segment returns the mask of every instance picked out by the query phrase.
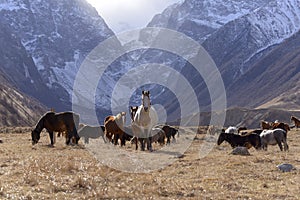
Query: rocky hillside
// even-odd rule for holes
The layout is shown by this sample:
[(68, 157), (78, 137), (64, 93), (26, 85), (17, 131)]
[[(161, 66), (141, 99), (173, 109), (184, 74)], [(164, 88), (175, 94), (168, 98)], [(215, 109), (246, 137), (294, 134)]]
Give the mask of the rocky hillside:
[(45, 106), (41, 104), (36, 100), (21, 92), (7, 83), (8, 81), (0, 73), (0, 126), (34, 126), (37, 122), (40, 117), (46, 110)]

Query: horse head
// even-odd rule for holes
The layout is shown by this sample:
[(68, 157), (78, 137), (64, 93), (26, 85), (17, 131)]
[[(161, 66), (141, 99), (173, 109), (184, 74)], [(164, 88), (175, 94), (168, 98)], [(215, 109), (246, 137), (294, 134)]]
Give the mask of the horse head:
[(150, 101), (150, 92), (148, 91), (142, 91), (142, 104), (145, 111), (146, 113), (149, 109), (151, 104)]
[(32, 140), (32, 145), (33, 145), (37, 144), (40, 138), (40, 132), (35, 129), (31, 132)]
[(222, 131), (220, 135), (219, 136), (218, 140), (217, 141), (218, 146), (219, 145), (225, 140), (226, 134), (226, 133)]

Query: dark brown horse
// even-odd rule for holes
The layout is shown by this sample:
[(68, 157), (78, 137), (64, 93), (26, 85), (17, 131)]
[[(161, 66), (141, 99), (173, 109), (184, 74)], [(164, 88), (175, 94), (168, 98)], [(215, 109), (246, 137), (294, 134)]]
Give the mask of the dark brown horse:
[(299, 128), (300, 126), (300, 120), (294, 116), (291, 116), (291, 121), (293, 121), (295, 125), (296, 128)]
[(138, 106), (130, 106), (130, 112), (132, 123), (134, 121), (134, 117), (138, 109)]
[(75, 142), (77, 145), (80, 138), (77, 132), (77, 129), (79, 125), (79, 115), (75, 113), (71, 112), (66, 112), (58, 113), (52, 112), (48, 112), (43, 116), (41, 117), (32, 133), (31, 132), (32, 139), (32, 143), (33, 145), (39, 142), (40, 136), (41, 131), (45, 128), (48, 131), (52, 147), (54, 144), (54, 132), (66, 132), (66, 144), (68, 145), (70, 144), (70, 140), (74, 137), (75, 138)]
[(219, 146), (223, 141), (227, 141), (231, 146), (233, 148), (240, 146), (243, 146), (248, 148), (248, 149), (252, 147), (252, 146), (256, 148), (256, 149), (260, 149), (261, 147), (261, 139), (259, 135), (255, 134), (251, 134), (245, 135), (243, 136), (231, 133), (228, 133), (222, 132), (219, 136), (217, 143)]

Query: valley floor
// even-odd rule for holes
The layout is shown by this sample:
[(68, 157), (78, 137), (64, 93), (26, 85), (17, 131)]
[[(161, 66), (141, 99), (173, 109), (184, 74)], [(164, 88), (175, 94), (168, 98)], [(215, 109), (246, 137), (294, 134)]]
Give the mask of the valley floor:
[[(165, 151), (156, 150), (152, 153), (137, 151), (128, 143), (126, 147), (112, 146), (108, 147), (129, 152), (122, 157), (129, 155), (128, 162), (135, 156), (151, 157), (151, 154), (161, 156), (161, 163), (170, 158), (170, 163), (159, 169), (145, 173), (140, 172), (136, 173), (128, 172), (106, 166), (93, 151), (89, 151), (89, 145), (84, 145), (81, 139), (79, 146), (66, 146), (63, 138), (58, 138), (55, 147), (48, 147), (49, 139), (48, 134), (42, 133), (40, 142), (33, 148), (31, 144), (30, 128), (14, 127), (1, 130), (0, 138), (3, 142), (0, 146), (0, 199), (139, 199), (294, 199), (300, 199), (300, 130), (293, 130), (288, 133), (288, 142), (290, 150), (282, 153), (277, 146), (270, 146), (267, 151), (257, 151), (251, 147), (249, 156), (230, 155), (231, 148), (226, 142), (217, 147), (214, 139), (208, 137), (204, 134), (198, 134), (191, 140), (191, 144), (183, 155), (172, 154)], [(171, 143), (170, 147), (185, 145), (184, 141), (189, 141), (195, 132), (194, 128), (181, 128), (182, 132), (175, 143)], [(289, 163), (295, 166), (297, 170), (285, 173), (279, 171), (276, 166), (282, 163)], [(99, 152), (103, 152), (104, 157), (113, 157), (113, 151), (106, 151), (100, 148), (106, 148), (106, 143), (98, 146)], [(210, 143), (213, 148), (206, 156), (200, 157), (203, 153), (204, 142)], [(153, 160), (154, 165), (160, 161)], [(126, 162), (123, 157), (120, 162)]]

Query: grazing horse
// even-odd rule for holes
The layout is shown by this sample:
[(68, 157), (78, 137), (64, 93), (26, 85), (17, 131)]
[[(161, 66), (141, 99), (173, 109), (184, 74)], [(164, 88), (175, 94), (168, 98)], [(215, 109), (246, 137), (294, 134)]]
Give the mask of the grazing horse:
[(170, 140), (172, 136), (174, 141), (175, 139), (176, 141), (175, 137), (176, 133), (177, 135), (178, 129), (172, 127), (168, 125), (164, 125), (162, 129), (163, 129), (166, 135), (167, 139), (167, 144), (170, 144)]
[(240, 146), (243, 146), (248, 148), (248, 149), (252, 147), (252, 146), (256, 148), (256, 149), (260, 149), (261, 147), (261, 139), (259, 135), (255, 134), (251, 134), (245, 135), (243, 136), (232, 133), (229, 133), (221, 132), (218, 139), (217, 144), (220, 145), (223, 141), (227, 141), (231, 146), (233, 148)]
[(262, 144), (262, 148), (265, 150), (267, 150), (267, 145), (274, 145), (278, 144), (279, 147), (281, 151), (283, 150), (282, 145), (283, 142), (284, 146), (284, 151), (286, 151), (288, 150), (288, 146), (287, 142), (286, 133), (284, 129), (278, 128), (279, 129), (269, 130), (263, 130), (260, 135)]
[(104, 142), (106, 143), (106, 140), (104, 136), (105, 127), (103, 125), (99, 126), (95, 126), (85, 125), (78, 130), (78, 134), (80, 137), (84, 137), (84, 141), (87, 145), (89, 142), (89, 138), (95, 139), (101, 137), (102, 137)]
[(265, 121), (261, 121), (261, 129), (272, 129), (272, 124), (269, 122)]
[(121, 112), (114, 116), (107, 116), (104, 121), (105, 133), (105, 135), (111, 143), (113, 141), (116, 146), (118, 144), (118, 140), (120, 137), (121, 142), (121, 146), (125, 145), (125, 141), (123, 138), (124, 130), (124, 126), (126, 122), (126, 112)]
[(130, 112), (132, 123), (134, 121), (134, 117), (138, 109), (138, 106), (130, 106)]
[(300, 120), (294, 116), (291, 116), (291, 121), (293, 121), (295, 125), (296, 128), (299, 128), (300, 126)]
[[(158, 122), (158, 118), (157, 114), (155, 110), (151, 104), (150, 97), (150, 92), (148, 91), (142, 91), (142, 105), (139, 106), (137, 111), (132, 122), (132, 124), (133, 132), (136, 138), (140, 141), (141, 145), (141, 150), (144, 151), (145, 149), (145, 141), (147, 144), (147, 150), (152, 151), (151, 137), (150, 132), (151, 134), (151, 130)], [(136, 142), (136, 150), (138, 147), (138, 142)]]
[(77, 129), (79, 125), (79, 115), (75, 113), (71, 112), (66, 112), (58, 113), (52, 112), (48, 112), (40, 118), (35, 128), (32, 132), (31, 134), (32, 138), (32, 143), (33, 145), (39, 142), (40, 136), (41, 131), (45, 128), (48, 131), (52, 147), (54, 144), (54, 136), (53, 132), (66, 132), (66, 145), (70, 144), (70, 142), (71, 138), (75, 137), (75, 142), (77, 145), (80, 138), (77, 132)]

